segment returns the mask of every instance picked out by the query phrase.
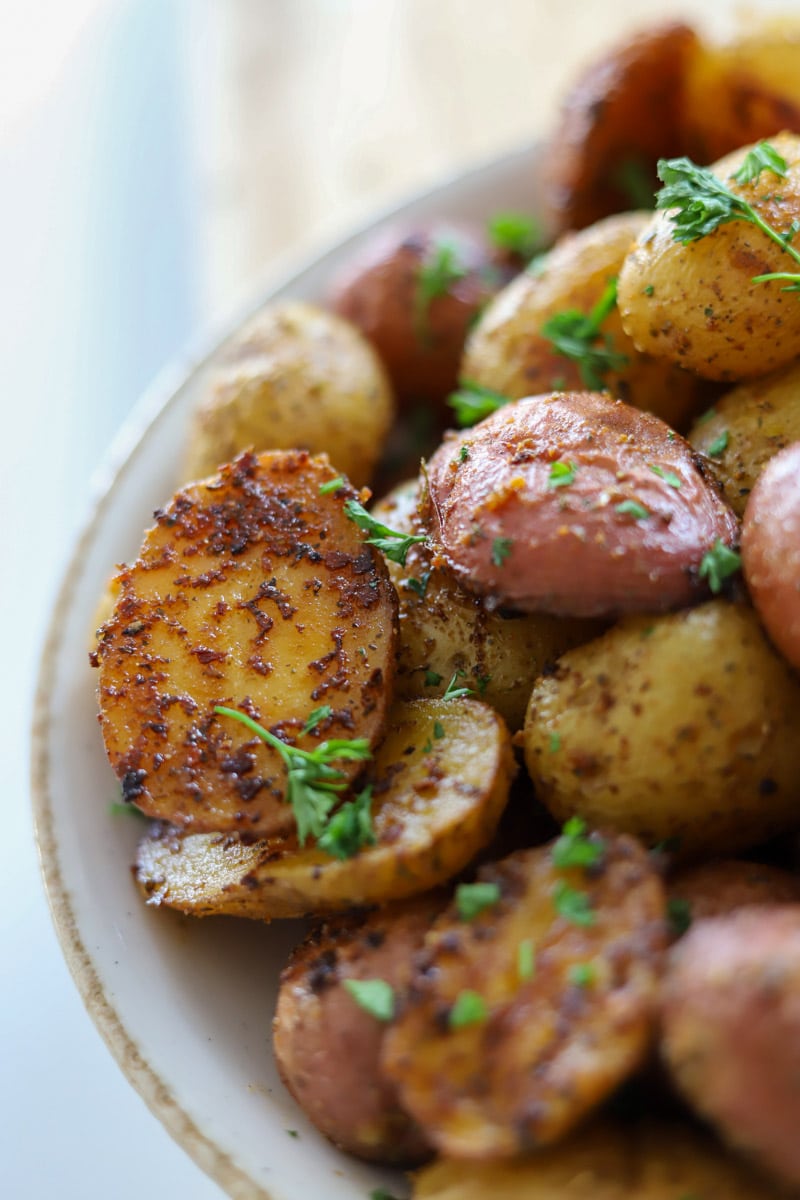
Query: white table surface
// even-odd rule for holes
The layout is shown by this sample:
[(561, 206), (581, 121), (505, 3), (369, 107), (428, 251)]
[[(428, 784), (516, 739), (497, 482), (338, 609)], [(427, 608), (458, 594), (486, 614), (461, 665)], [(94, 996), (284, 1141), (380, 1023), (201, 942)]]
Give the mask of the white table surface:
[[(490, 9), (458, 0), (136, 0), (5, 0), (0, 9), (0, 380), (4, 460), (0, 474), (3, 670), (5, 900), (0, 919), (4, 987), (0, 993), (0, 1196), (8, 1200), (168, 1197), (210, 1200), (221, 1193), (170, 1139), (124, 1079), (85, 1013), (60, 954), (40, 882), (28, 798), (27, 728), (39, 647), (61, 568), (90, 496), (92, 470), (138, 392), (199, 328), (239, 302), (273, 267), (276, 253), (309, 245), (458, 165), (546, 129), (562, 87), (588, 48), (629, 24), (664, 13), (657, 1), (495, 0)], [(708, 16), (709, 4), (688, 1), (681, 10)], [(515, 51), (506, 56), (488, 41), (502, 36)], [(553, 38), (566, 26), (571, 35), (554, 55)]]

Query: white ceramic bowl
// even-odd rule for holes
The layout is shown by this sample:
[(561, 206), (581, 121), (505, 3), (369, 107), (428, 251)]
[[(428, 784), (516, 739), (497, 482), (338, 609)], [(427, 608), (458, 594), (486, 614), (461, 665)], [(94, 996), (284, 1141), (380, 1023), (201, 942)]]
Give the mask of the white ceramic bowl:
[[(49, 900), (64, 954), (87, 1008), (125, 1074), (175, 1139), (234, 1198), (283, 1200), (365, 1200), (373, 1187), (386, 1186), (399, 1195), (406, 1186), (399, 1176), (365, 1166), (337, 1152), (308, 1123), (278, 1079), (271, 1053), (270, 1029), (279, 972), (301, 929), (295, 921), (264, 925), (222, 918), (201, 922), (145, 906), (133, 884), (130, 867), (141, 826), (133, 817), (110, 812), (119, 787), (106, 761), (96, 723), (95, 681), (87, 657), (96, 605), (115, 564), (135, 555), (153, 510), (173, 493), (189, 413), (204, 390), (213, 353), (182, 363), (144, 397), (125, 426), (101, 472), (98, 498), (75, 548), (54, 608), (42, 661), (34, 716), (33, 791), (37, 837)], [(458, 219), (482, 218), (503, 208), (529, 211), (536, 206), (534, 155), (529, 148), (452, 180), (377, 221), (303, 269), (262, 299), (321, 299), (333, 274), (376, 228), (398, 219), (421, 220), (440, 215)]]

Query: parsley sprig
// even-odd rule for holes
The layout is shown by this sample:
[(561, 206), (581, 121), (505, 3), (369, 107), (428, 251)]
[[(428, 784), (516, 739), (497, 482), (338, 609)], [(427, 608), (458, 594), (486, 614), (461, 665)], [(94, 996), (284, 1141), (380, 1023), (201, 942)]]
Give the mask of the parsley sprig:
[(339, 794), (349, 786), (343, 772), (331, 764), (338, 761), (365, 761), (371, 757), (368, 739), (334, 739), (323, 741), (312, 751), (289, 745), (244, 713), (224, 706), (214, 706), (214, 713), (239, 721), (263, 741), (277, 750), (285, 766), (287, 775), (287, 798), (294, 812), (300, 845), (304, 845), (308, 837), (321, 838), (329, 825), (328, 818), (337, 801)]
[(741, 569), (741, 555), (727, 546), (718, 538), (713, 546), (702, 558), (699, 569), (699, 578), (707, 580), (709, 588), (714, 596), (722, 591), (724, 583)]
[(499, 249), (528, 260), (540, 249), (542, 242), (542, 230), (535, 218), (518, 212), (503, 212), (494, 215), (488, 222), (488, 233), (491, 241)]
[(431, 303), (438, 297), (445, 295), (450, 291), (451, 287), (468, 273), (466, 265), (460, 259), (458, 249), (454, 242), (445, 238), (433, 240), (417, 272), (414, 299), (414, 312), (417, 335), (422, 340), (430, 340), (430, 331), (428, 321)]
[[(668, 160), (659, 160), (658, 175), (665, 185), (656, 196), (656, 209), (669, 210), (675, 240), (688, 243), (701, 239), (725, 224), (738, 220), (752, 224), (800, 265), (800, 253), (789, 243), (797, 229), (782, 233), (769, 224), (747, 200), (735, 194), (708, 168), (698, 166), (687, 157)], [(761, 142), (747, 154), (741, 168), (731, 177), (741, 184), (755, 184), (763, 171), (768, 170), (781, 179), (788, 174), (788, 164), (769, 142)], [(774, 280), (786, 280), (788, 285), (780, 290), (800, 292), (800, 273), (772, 272), (752, 277), (753, 284)]]
[(582, 380), (589, 389), (600, 391), (605, 387), (605, 377), (609, 371), (622, 369), (629, 362), (628, 356), (614, 349), (612, 337), (601, 333), (601, 325), (617, 305), (617, 279), (613, 276), (608, 282), (599, 300), (588, 314), (572, 309), (561, 311), (550, 317), (540, 329), (541, 335), (552, 343), (557, 353), (577, 363)]
[(554, 843), (551, 854), (554, 865), (560, 869), (576, 867), (588, 868), (594, 866), (602, 859), (605, 852), (605, 845), (602, 839), (588, 836), (586, 823), (579, 817), (572, 817), (564, 824), (561, 835)]
[(462, 380), (458, 389), (447, 398), (448, 405), (453, 409), (457, 425), (461, 428), (469, 427), (482, 420), (510, 402), (510, 398), (498, 392), (472, 381)]
[(344, 508), (346, 516), (351, 520), (363, 531), (371, 535), (366, 540), (367, 544), (376, 546), (390, 560), (404, 567), (411, 546), (426, 541), (425, 535), (407, 535), (392, 529), (376, 519), (357, 500), (352, 499), (345, 501)]

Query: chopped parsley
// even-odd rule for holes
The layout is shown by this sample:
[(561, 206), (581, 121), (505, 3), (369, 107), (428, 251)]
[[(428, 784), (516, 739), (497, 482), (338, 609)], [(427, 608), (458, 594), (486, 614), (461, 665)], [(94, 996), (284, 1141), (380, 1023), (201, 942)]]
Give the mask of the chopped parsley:
[(729, 439), (729, 434), (728, 430), (723, 430), (713, 442), (708, 446), (707, 453), (710, 457), (717, 457), (723, 454), (728, 447)]
[(591, 900), (588, 894), (572, 887), (563, 880), (558, 880), (553, 895), (553, 900), (556, 911), (567, 920), (576, 925), (586, 927), (594, 925), (595, 921), (595, 914), (591, 906)]
[(430, 669), (425, 669), (424, 684), (427, 687), (433, 687), (437, 686), (442, 682), (443, 676), (440, 674)]
[(517, 972), (518, 976), (521, 981), (527, 981), (534, 977), (535, 969), (535, 958), (534, 945), (532, 939), (525, 939), (519, 943), (517, 951)]
[(529, 260), (538, 250), (541, 244), (542, 236), (540, 224), (532, 217), (521, 213), (511, 212), (503, 212), (495, 215), (488, 221), (488, 232), (490, 240), (499, 249)]
[(456, 686), (457, 678), (464, 678), (464, 672), (457, 670), (452, 676), (442, 697), (443, 700), (450, 700), (469, 696), (474, 694), (472, 689), (467, 686)]
[(699, 578), (707, 580), (710, 591), (716, 595), (721, 591), (725, 582), (739, 571), (741, 567), (741, 557), (738, 553), (727, 546), (718, 538), (712, 548), (702, 558), (699, 569)]
[(445, 736), (445, 729), (442, 723), (437, 720), (434, 722), (433, 729), (433, 736), (435, 740), (442, 740)]
[(629, 364), (628, 356), (615, 350), (611, 336), (601, 334), (601, 325), (615, 308), (617, 299), (617, 278), (611, 278), (594, 308), (587, 314), (571, 309), (556, 313), (549, 318), (540, 329), (541, 335), (551, 342), (556, 352), (577, 364), (583, 383), (592, 390), (603, 391), (605, 377), (609, 371), (618, 370)]
[(321, 722), (331, 717), (333, 711), (330, 705), (323, 705), (313, 710), (307, 719), (301, 730), (301, 736), (309, 733), (316, 729)]
[(343, 986), (359, 1006), (379, 1021), (387, 1022), (393, 1019), (395, 1009), (393, 988), (384, 980), (378, 978), (365, 980), (345, 979)]
[(448, 397), (447, 403), (453, 409), (457, 425), (462, 428), (470, 427), (511, 402), (509, 397), (472, 381), (465, 380), (460, 382), (458, 389)]
[(463, 444), (460, 449), (458, 459), (459, 463), (463, 464), (465, 462), (469, 459), (469, 447), (467, 444)]
[(325, 495), (333, 493), (345, 486), (345, 479), (341, 476), (339, 476), (334, 479), (320, 485), (318, 490), (320, 495)]
[(655, 290), (653, 285), (647, 285), (642, 289), (642, 293), (648, 297), (652, 297)]
[(387, 559), (404, 567), (411, 546), (426, 541), (425, 535), (407, 535), (392, 529), (377, 520), (357, 500), (351, 499), (345, 502), (344, 509), (346, 516), (356, 524), (362, 531), (372, 535), (366, 539), (366, 544), (373, 545), (382, 551)]
[(596, 980), (596, 967), (590, 962), (572, 964), (568, 973), (568, 981), (574, 986), (582, 988), (590, 987)]
[(549, 738), (549, 753), (557, 753), (561, 748), (562, 743), (561, 740), (561, 735), (557, 732), (551, 732)]
[(637, 520), (642, 520), (646, 519), (651, 515), (648, 509), (641, 504), (631, 499), (627, 499), (619, 503), (615, 506), (615, 511), (621, 515), (628, 515)]
[(415, 322), (418, 336), (423, 340), (427, 340), (430, 333), (428, 322), (430, 306), (435, 299), (445, 295), (450, 291), (451, 287), (468, 273), (466, 265), (461, 261), (457, 246), (449, 239), (441, 238), (433, 241), (417, 271), (414, 299)]
[(420, 578), (412, 577), (407, 578), (404, 582), (405, 586), (417, 594), (422, 600), (425, 596), (431, 575), (431, 571), (427, 571), (422, 574)]
[(670, 487), (679, 490), (682, 485), (682, 481), (678, 475), (671, 471), (654, 464), (648, 464), (650, 470), (659, 477), (663, 479)]
[(493, 540), (491, 554), (491, 560), (493, 564), (498, 567), (502, 567), (511, 552), (513, 543), (512, 539), (499, 537)]
[(692, 923), (691, 905), (688, 900), (678, 897), (668, 899), (667, 906), (667, 917), (671, 931), (675, 937), (680, 937), (687, 932)]
[(318, 848), (332, 857), (342, 860), (350, 859), (365, 846), (375, 845), (377, 840), (372, 823), (371, 812), (372, 789), (369, 785), (351, 801), (346, 802), (337, 809), (329, 819), (326, 827), (317, 842)]
[(572, 462), (566, 462), (556, 461), (551, 464), (547, 485), (551, 489), (570, 486), (575, 480), (577, 473), (577, 466)]
[(449, 1018), (449, 1027), (454, 1030), (470, 1025), (484, 1022), (488, 1014), (486, 1003), (482, 996), (473, 990), (468, 989), (460, 992), (450, 1011)]
[(572, 817), (564, 824), (561, 836), (554, 843), (551, 856), (555, 866), (560, 869), (565, 869), (577, 867), (586, 868), (596, 865), (602, 858), (605, 851), (605, 845), (601, 839), (588, 837), (586, 833), (587, 828), (585, 822), (579, 817)]
[(478, 692), (478, 694), (483, 696), (492, 678), (491, 674), (483, 675), (479, 673), (476, 667), (473, 672)]
[(488, 908), (493, 907), (499, 900), (501, 894), (499, 884), (490, 882), (477, 882), (472, 884), (466, 883), (457, 886), (455, 895), (456, 907), (461, 920), (470, 921)]
[(760, 142), (746, 155), (742, 165), (732, 177), (741, 185), (757, 182), (763, 171), (768, 170), (780, 178), (786, 178), (788, 173), (788, 164), (769, 142)]

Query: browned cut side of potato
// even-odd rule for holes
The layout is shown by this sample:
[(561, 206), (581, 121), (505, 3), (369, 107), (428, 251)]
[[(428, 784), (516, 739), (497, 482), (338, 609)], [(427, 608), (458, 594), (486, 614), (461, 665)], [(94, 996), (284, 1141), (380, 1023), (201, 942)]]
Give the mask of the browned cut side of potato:
[[(516, 614), (502, 610), (490, 610), (478, 596), (463, 589), (449, 572), (437, 565), (430, 549), (422, 543), (411, 547), (404, 566), (386, 562), (397, 591), (399, 604), (399, 635), (396, 686), (397, 695), (405, 699), (441, 697), (455, 675), (457, 686), (467, 686), (499, 712), (513, 733), (522, 727), (531, 690), (536, 677), (566, 650), (593, 637), (604, 628), (599, 622), (558, 617), (544, 613)], [(419, 483), (415, 480), (397, 489), (371, 509), (375, 516), (400, 532), (420, 533), (422, 527), (415, 510)]]
[(727, 44), (703, 44), (690, 56), (684, 80), (684, 150), (698, 162), (708, 163), (746, 144), (768, 138), (784, 130), (800, 133), (800, 23), (795, 16), (769, 21), (762, 16), (758, 21), (748, 23), (747, 31)]
[(137, 854), (136, 879), (150, 904), (163, 904), (197, 916), (225, 914), (265, 919), (331, 912), (415, 895), (440, 885), (461, 871), (494, 836), (516, 768), (508, 732), (500, 718), (486, 705), (469, 699), (397, 703), (391, 714), (388, 733), (369, 770), (373, 787), (372, 820), (376, 844), (366, 845), (353, 857), (339, 861), (311, 844), (300, 850), (293, 838), (271, 839), (248, 843), (232, 835), (179, 835), (168, 829), (155, 830), (142, 840)]
[(729, 547), (738, 535), (738, 524), (686, 443), (657, 418), (601, 394), (585, 392), (535, 396), (506, 405), (467, 432), (446, 441), (428, 463), (423, 514), (435, 552), (466, 588), (485, 595), (490, 603), (527, 611), (577, 617), (610, 617), (627, 612), (650, 612), (687, 605), (703, 597), (706, 590), (699, 573), (703, 558), (720, 541)]
[(614, 352), (615, 360), (592, 381), (578, 363), (559, 352), (553, 339), (542, 332), (547, 323), (561, 314), (577, 311), (589, 315), (603, 296), (611, 278), (617, 276), (630, 249), (650, 218), (643, 212), (627, 212), (598, 222), (580, 233), (564, 236), (533, 270), (523, 273), (505, 287), (487, 308), (467, 341), (460, 377), (516, 399), (551, 390), (576, 391), (604, 387), (615, 396), (641, 409), (653, 412), (681, 431), (696, 410), (705, 384), (685, 370), (639, 352), (623, 328), (619, 312), (614, 305), (599, 325), (598, 344)]
[(415, 1174), (413, 1200), (781, 1200), (787, 1193), (724, 1150), (708, 1136), (692, 1126), (647, 1120), (623, 1126), (607, 1120), (592, 1123), (557, 1145), (527, 1157), (496, 1163), (475, 1163), (442, 1158)]
[[(319, 488), (336, 477), (326, 457), (311, 458), (303, 453), (277, 452), (242, 456), (215, 477), (182, 490), (156, 516), (156, 523), (147, 533), (138, 559), (118, 576), (120, 592), (114, 615), (104, 626), (98, 643), (100, 719), (107, 753), (127, 798), (149, 815), (185, 829), (265, 835), (294, 828), (293, 810), (287, 803), (286, 771), (279, 754), (234, 720), (214, 714), (216, 704), (243, 711), (284, 740), (311, 751), (327, 739), (365, 738), (374, 746), (384, 731), (394, 666), (396, 598), (380, 554), (367, 545), (342, 508), (350, 485), (321, 496)], [(311, 733), (302, 732), (311, 712), (322, 707), (330, 710)], [(353, 777), (363, 763), (338, 761), (344, 779)]]
[[(273, 1043), (277, 1065), (284, 1083), (311, 1120), (339, 1147), (364, 1159), (390, 1164), (410, 1165), (424, 1161), (432, 1153), (422, 1130), (401, 1110), (394, 1087), (380, 1072), (380, 1052), (390, 1013), (410, 980), (413, 955), (421, 948), (431, 922), (448, 900), (443, 892), (384, 907), (368, 915), (361, 913), (321, 924), (297, 946), (282, 974), (273, 1029)], [(361, 1006), (344, 984), (348, 980), (378, 980), (384, 986), (380, 998), (386, 1005), (377, 1015)]]
[(800, 365), (793, 363), (786, 368), (734, 388), (716, 401), (711, 409), (695, 422), (688, 434), (689, 442), (713, 461), (715, 474), (722, 484), (725, 498), (738, 516), (742, 517), (750, 493), (767, 462), (781, 450), (800, 439)]
[(669, 881), (668, 890), (669, 899), (680, 903), (686, 921), (692, 922), (711, 917), (726, 915), (746, 906), (800, 902), (800, 878), (776, 866), (742, 860), (717, 860), (679, 870)]
[(577, 813), (590, 824), (634, 833), (649, 844), (676, 840), (678, 855), (692, 857), (734, 852), (800, 825), (800, 682), (772, 649), (752, 608), (718, 599), (697, 608), (667, 616), (628, 618), (597, 640), (564, 654), (554, 673), (536, 682), (525, 728), (525, 758), (538, 795), (560, 822)]
[(747, 908), (728, 916), (697, 922), (673, 950), (663, 992), (663, 1054), (682, 1093), (704, 1117), (711, 1121), (730, 1143), (750, 1154), (788, 1184), (800, 1187), (800, 1144), (797, 1133), (800, 1122), (800, 904), (786, 906)]
[(581, 844), (595, 849), (598, 858), (587, 868), (559, 866), (552, 846), (517, 852), (501, 862), (480, 869), (479, 883), (494, 890), (495, 899), (471, 919), (465, 920), (458, 901), (437, 920), (418, 959), (407, 1005), (384, 1041), (383, 1063), (402, 1100), (442, 1154), (475, 1160), (504, 1158), (552, 1143), (571, 1129), (643, 1061), (651, 1041), (661, 953), (666, 938), (663, 887), (644, 851), (631, 839), (613, 837)]
[[(675, 240), (671, 211), (659, 211), (639, 236), (619, 275), (618, 302), (624, 328), (640, 351), (663, 358), (709, 379), (735, 382), (764, 375), (800, 356), (800, 299), (779, 280), (753, 283), (754, 277), (795, 270), (795, 261), (767, 235), (747, 221), (734, 220), (687, 244)], [(753, 181), (740, 183), (734, 178), (752, 147), (746, 146), (713, 164), (713, 172), (735, 196), (743, 198), (764, 221), (798, 247), (800, 236), (800, 136), (783, 132), (769, 141), (787, 165), (785, 177), (765, 168)]]
[(581, 228), (609, 214), (650, 203), (657, 184), (655, 165), (658, 158), (682, 152), (682, 92), (687, 63), (698, 41), (694, 32), (685, 25), (673, 22), (655, 26), (632, 35), (590, 66), (576, 82), (563, 103), (561, 117), (547, 145), (543, 165), (546, 210), (557, 228)]
[(224, 350), (213, 377), (209, 395), (192, 416), (183, 478), (201, 480), (244, 450), (299, 449), (328, 454), (334, 466), (359, 486), (369, 482), (387, 436), (394, 414), (394, 400), (386, 373), (374, 350), (353, 325), (315, 306), (295, 301), (271, 305), (245, 326)]

